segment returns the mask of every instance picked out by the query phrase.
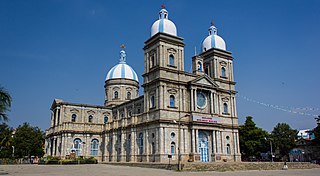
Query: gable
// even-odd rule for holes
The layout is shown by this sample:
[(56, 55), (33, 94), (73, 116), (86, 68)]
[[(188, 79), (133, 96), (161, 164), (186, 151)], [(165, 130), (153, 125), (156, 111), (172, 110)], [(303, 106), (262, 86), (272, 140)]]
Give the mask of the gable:
[(199, 77), (196, 79), (192, 81), (191, 80), (191, 84), (197, 85), (200, 86), (206, 86), (215, 87), (219, 87), (218, 84), (215, 83), (209, 76), (205, 75), (204, 75), (200, 77)]
[(194, 83), (199, 84), (207, 85), (211, 86), (213, 84), (211, 83), (206, 79), (201, 79), (196, 82)]

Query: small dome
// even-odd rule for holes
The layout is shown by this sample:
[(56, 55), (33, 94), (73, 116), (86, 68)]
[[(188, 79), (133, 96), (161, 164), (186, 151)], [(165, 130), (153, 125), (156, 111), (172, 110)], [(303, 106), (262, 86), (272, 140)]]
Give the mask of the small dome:
[(172, 35), (177, 36), (177, 31), (176, 27), (174, 23), (168, 19), (168, 11), (162, 5), (162, 8), (159, 13), (159, 20), (155, 21), (152, 26), (151, 29), (151, 37), (156, 34), (160, 32), (166, 33)]
[(107, 75), (106, 80), (115, 79), (129, 79), (134, 80), (138, 82), (138, 77), (136, 73), (130, 66), (126, 64), (126, 54), (124, 50), (121, 50), (120, 53), (120, 60), (119, 64), (116, 65), (109, 71)]
[(226, 50), (226, 46), (225, 42), (221, 37), (217, 35), (217, 29), (212, 23), (211, 27), (209, 29), (209, 36), (206, 37), (202, 43), (202, 50), (203, 52), (208, 50), (212, 48), (223, 49), (221, 50)]

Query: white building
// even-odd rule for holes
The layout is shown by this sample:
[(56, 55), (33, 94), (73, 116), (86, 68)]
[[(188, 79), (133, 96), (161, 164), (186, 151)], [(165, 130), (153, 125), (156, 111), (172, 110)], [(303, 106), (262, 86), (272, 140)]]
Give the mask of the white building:
[(168, 17), (168, 11), (164, 8), (160, 10), (158, 20), (154, 22), (151, 28), (151, 37), (145, 41), (144, 50), (144, 66), (143, 81), (144, 95), (139, 96), (139, 81), (136, 73), (126, 62), (126, 54), (123, 48), (120, 52), (120, 62), (108, 72), (105, 83), (105, 101), (103, 106), (70, 103), (55, 99), (52, 105), (51, 127), (46, 131), (46, 155), (59, 156), (63, 159), (73, 151), (78, 156), (90, 157), (94, 155), (99, 161), (108, 162), (168, 162), (168, 155), (172, 155), (172, 160), (177, 160), (179, 149), (182, 161), (209, 162), (232, 161), (240, 161), (240, 156), (237, 113), (236, 108), (235, 85), (233, 73), (233, 58), (230, 52), (226, 50), (226, 45), (223, 39), (217, 35), (217, 30), (213, 23), (209, 30), (209, 35), (203, 40), (201, 53), (192, 58), (192, 74), (184, 71), (184, 39), (178, 36), (176, 26)]

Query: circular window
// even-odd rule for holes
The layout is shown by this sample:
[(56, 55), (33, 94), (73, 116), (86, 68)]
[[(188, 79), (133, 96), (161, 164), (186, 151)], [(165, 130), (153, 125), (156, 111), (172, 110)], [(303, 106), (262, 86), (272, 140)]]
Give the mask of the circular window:
[(226, 139), (229, 140), (231, 138), (228, 136), (226, 136)]
[(198, 92), (197, 95), (197, 103), (198, 107), (202, 109), (205, 108), (206, 104), (206, 97), (204, 93), (200, 92)]
[(171, 138), (174, 138), (175, 137), (175, 133), (173, 131), (171, 134)]

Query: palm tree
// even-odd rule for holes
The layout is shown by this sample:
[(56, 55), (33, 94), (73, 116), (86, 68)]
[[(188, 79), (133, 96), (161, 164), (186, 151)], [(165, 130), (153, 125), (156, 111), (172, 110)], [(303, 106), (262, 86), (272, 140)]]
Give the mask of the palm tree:
[(12, 99), (9, 93), (2, 87), (0, 87), (0, 121), (8, 121), (8, 117), (6, 113), (8, 111), (10, 111), (11, 103)]

